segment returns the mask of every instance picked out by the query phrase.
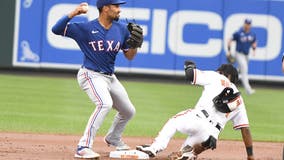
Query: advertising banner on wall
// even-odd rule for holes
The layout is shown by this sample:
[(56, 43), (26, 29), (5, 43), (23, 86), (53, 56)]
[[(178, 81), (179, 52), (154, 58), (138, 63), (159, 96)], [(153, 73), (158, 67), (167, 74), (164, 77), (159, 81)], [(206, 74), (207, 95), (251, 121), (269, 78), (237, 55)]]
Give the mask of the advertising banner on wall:
[[(226, 63), (227, 41), (231, 38), (233, 33), (241, 28), (245, 19), (248, 18), (252, 19), (252, 31), (256, 33), (258, 46), (255, 55), (250, 54), (249, 73), (251, 78), (265, 80), (284, 81), (283, 75), (281, 71), (281, 59), (284, 51), (282, 47), (283, 45), (284, 1), (250, 0), (232, 0), (228, 1), (220, 0), (201, 0), (197, 1), (181, 0), (176, 1), (168, 0), (128, 0), (126, 4), (122, 6), (120, 20), (125, 22), (128, 21), (134, 21), (142, 26), (144, 30), (144, 42), (137, 55), (134, 60), (128, 61), (121, 53), (117, 55), (116, 68), (116, 72), (126, 72), (171, 75), (183, 75), (183, 61), (189, 59), (195, 61), (198, 67), (205, 70), (215, 70), (221, 63)], [(81, 51), (73, 40), (65, 37), (54, 35), (51, 31), (52, 26), (56, 23), (58, 19), (72, 11), (82, 0), (45, 0), (17, 0), (16, 12), (15, 35), (13, 61), (13, 65), (17, 67), (76, 69), (80, 67), (83, 57)], [(95, 4), (97, 0), (85, 0), (90, 4), (89, 13), (77, 17), (71, 20), (82, 22), (94, 19), (98, 17), (98, 12)]]

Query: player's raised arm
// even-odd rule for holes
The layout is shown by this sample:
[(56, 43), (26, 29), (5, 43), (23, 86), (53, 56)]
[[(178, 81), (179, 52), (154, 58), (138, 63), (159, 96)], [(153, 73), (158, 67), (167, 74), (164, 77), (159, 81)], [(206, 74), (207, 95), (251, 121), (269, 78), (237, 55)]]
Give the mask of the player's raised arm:
[(87, 13), (88, 11), (88, 3), (84, 2), (80, 4), (79, 4), (74, 10), (67, 15), (69, 16), (67, 17), (72, 18), (78, 15)]
[(190, 83), (194, 83), (194, 79), (195, 75), (196, 64), (192, 61), (188, 60), (187, 59), (184, 63), (185, 74), (186, 80), (190, 82)]
[(203, 71), (196, 68), (196, 64), (193, 61), (187, 60), (184, 62), (185, 76), (187, 81), (194, 85), (199, 85), (203, 86), (212, 83), (208, 77), (211, 77), (213, 73), (214, 74), (216, 73), (212, 71)]
[(52, 32), (55, 34), (60, 35), (64, 35), (64, 32), (68, 22), (74, 17), (78, 15), (83, 14), (88, 12), (88, 3), (87, 3), (84, 2), (79, 5), (71, 12), (66, 16), (65, 16), (58, 20), (58, 21), (52, 28)]

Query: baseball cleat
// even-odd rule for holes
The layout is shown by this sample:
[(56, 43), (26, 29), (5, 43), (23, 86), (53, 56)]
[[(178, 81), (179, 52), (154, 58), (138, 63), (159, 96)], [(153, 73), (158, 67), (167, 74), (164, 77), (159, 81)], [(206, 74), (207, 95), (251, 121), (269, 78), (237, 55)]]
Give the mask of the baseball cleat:
[(253, 94), (257, 91), (253, 89), (249, 91), (246, 93), (249, 95), (251, 95)]
[(99, 154), (95, 152), (91, 149), (87, 147), (79, 146), (77, 149), (77, 150), (74, 157), (77, 158), (99, 158), (100, 156)]
[(151, 157), (155, 157), (157, 153), (158, 152), (153, 149), (155, 148), (153, 148), (149, 145), (139, 145), (141, 146), (136, 146), (136, 150), (141, 151), (147, 154)]
[(128, 150), (131, 148), (129, 146), (122, 141), (121, 140), (117, 142), (112, 142), (109, 140), (106, 139), (108, 138), (104, 138), (104, 141), (108, 146), (112, 146), (116, 147), (117, 152), (118, 151)]

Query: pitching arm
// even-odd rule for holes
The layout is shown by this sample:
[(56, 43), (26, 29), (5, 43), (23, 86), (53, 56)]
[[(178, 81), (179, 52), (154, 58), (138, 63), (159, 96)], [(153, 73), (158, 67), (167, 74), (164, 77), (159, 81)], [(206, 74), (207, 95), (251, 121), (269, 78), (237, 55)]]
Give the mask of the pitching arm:
[(66, 28), (69, 21), (74, 17), (81, 14), (87, 13), (88, 9), (86, 8), (88, 8), (88, 4), (84, 2), (85, 3), (82, 3), (76, 7), (76, 9), (71, 12), (66, 16), (65, 16), (58, 20), (56, 24), (52, 27), (52, 32), (55, 34), (60, 35), (64, 35), (65, 37)]
[(58, 21), (52, 28), (52, 32), (57, 35), (64, 35), (64, 32), (68, 22), (71, 20), (68, 16), (65, 16), (63, 17), (59, 20)]
[(253, 143), (252, 138), (249, 127), (243, 127), (242, 129), (241, 127), (242, 138), (246, 148), (247, 154), (247, 159), (250, 160), (254, 160), (253, 149)]

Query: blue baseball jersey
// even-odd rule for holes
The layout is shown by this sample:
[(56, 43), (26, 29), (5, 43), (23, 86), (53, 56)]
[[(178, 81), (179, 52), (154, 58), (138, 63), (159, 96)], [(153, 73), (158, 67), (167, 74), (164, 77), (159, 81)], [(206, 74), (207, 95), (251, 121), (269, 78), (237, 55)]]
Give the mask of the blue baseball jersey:
[(241, 29), (233, 34), (233, 40), (237, 41), (236, 42), (236, 51), (237, 51), (244, 54), (248, 55), (249, 53), (250, 48), (253, 43), (256, 42), (256, 37), (255, 33), (251, 32), (251, 31), (246, 33), (242, 27)]
[(105, 29), (99, 22), (98, 19), (93, 20), (85, 23), (68, 23), (71, 19), (66, 16), (64, 16), (53, 26), (52, 31), (56, 34), (66, 36), (71, 38), (75, 40), (80, 48), (84, 55), (83, 66), (94, 71), (106, 73), (110, 74), (114, 73), (114, 68), (116, 57), (118, 53), (121, 49), (127, 51), (129, 48), (126, 42), (130, 34), (127, 28), (126, 24), (121, 23), (119, 22), (113, 21), (112, 25), (109, 29)]

